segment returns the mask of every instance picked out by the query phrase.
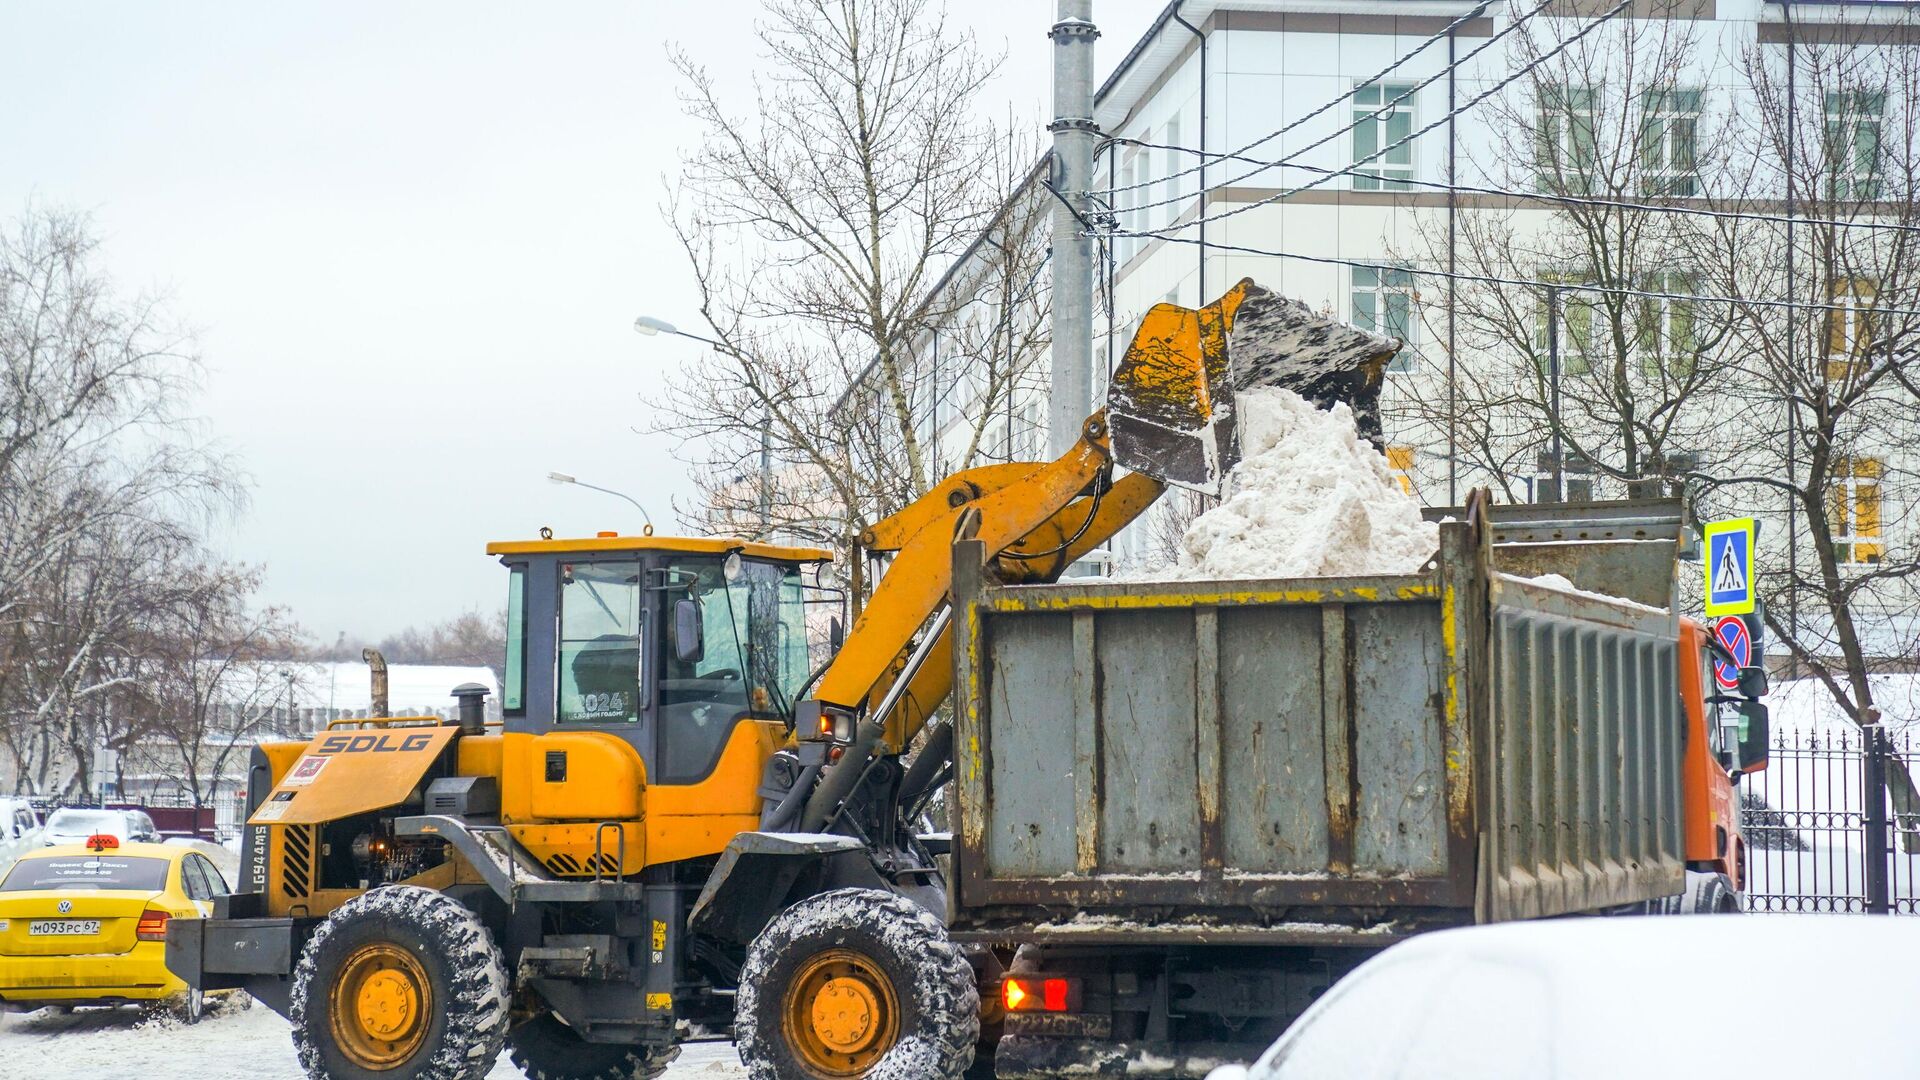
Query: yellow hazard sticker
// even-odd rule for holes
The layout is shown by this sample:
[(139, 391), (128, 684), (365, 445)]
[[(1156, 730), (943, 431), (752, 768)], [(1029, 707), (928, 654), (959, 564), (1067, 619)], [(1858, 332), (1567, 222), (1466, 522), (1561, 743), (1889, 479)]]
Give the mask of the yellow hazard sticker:
[(652, 950), (658, 952), (665, 949), (667, 934), (667, 924), (659, 919), (652, 922)]
[(671, 1010), (673, 1003), (671, 993), (650, 993), (645, 996), (647, 1009), (658, 1010)]

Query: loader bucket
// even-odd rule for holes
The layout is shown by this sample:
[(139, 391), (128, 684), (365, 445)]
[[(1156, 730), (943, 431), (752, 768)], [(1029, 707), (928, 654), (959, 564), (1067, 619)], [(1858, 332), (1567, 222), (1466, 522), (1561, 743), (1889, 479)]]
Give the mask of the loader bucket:
[(1313, 312), (1302, 303), (1279, 296), (1245, 278), (1218, 300), (1197, 311), (1166, 303), (1150, 310), (1109, 384), (1107, 406), (1116, 460), (1123, 466), (1173, 484), (1220, 496), (1226, 475), (1240, 458), (1233, 406), (1239, 392), (1258, 386), (1284, 386), (1325, 409), (1344, 401), (1353, 409), (1360, 432), (1378, 444), (1382, 443), (1378, 400), (1384, 368), (1401, 343)]

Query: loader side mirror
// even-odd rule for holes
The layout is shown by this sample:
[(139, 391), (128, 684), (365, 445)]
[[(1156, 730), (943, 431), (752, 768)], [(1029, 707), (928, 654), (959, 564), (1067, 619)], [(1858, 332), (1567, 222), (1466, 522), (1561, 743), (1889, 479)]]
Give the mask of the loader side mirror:
[(837, 654), (845, 642), (845, 628), (839, 616), (834, 616), (830, 619), (828, 636), (830, 651)]
[(1768, 707), (1758, 700), (1743, 700), (1735, 704), (1734, 708), (1739, 718), (1736, 751), (1739, 772), (1744, 773), (1764, 770), (1767, 764), (1770, 741), (1770, 717)]
[(674, 645), (676, 659), (683, 663), (698, 663), (704, 656), (703, 623), (699, 602), (691, 598), (681, 598), (674, 603)]
[(1739, 693), (1744, 697), (1757, 699), (1765, 696), (1769, 691), (1769, 682), (1766, 670), (1763, 666), (1751, 665), (1740, 669), (1738, 680)]

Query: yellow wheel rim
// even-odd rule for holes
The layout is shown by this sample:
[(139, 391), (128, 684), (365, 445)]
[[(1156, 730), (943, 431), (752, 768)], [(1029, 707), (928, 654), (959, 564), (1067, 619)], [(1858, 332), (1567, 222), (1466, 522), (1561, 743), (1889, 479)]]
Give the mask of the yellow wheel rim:
[(330, 991), (330, 1019), (334, 1040), (353, 1065), (377, 1072), (394, 1068), (408, 1061), (424, 1044), (434, 1005), (430, 982), (420, 962), (407, 951), (385, 942), (364, 946), (348, 957)]
[(900, 1009), (891, 981), (873, 960), (852, 950), (836, 949), (812, 957), (803, 965), (789, 985), (783, 1005), (783, 1017), (789, 1041), (803, 1065), (820, 1077), (856, 1077), (865, 1074), (899, 1041)]

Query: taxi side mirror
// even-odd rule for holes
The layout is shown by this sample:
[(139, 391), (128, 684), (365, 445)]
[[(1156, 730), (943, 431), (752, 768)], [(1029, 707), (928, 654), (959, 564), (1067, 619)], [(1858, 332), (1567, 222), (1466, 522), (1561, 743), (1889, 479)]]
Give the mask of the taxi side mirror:
[(691, 598), (683, 598), (676, 601), (674, 609), (674, 643), (676, 659), (683, 663), (696, 663), (704, 657), (703, 626), (699, 602)]

